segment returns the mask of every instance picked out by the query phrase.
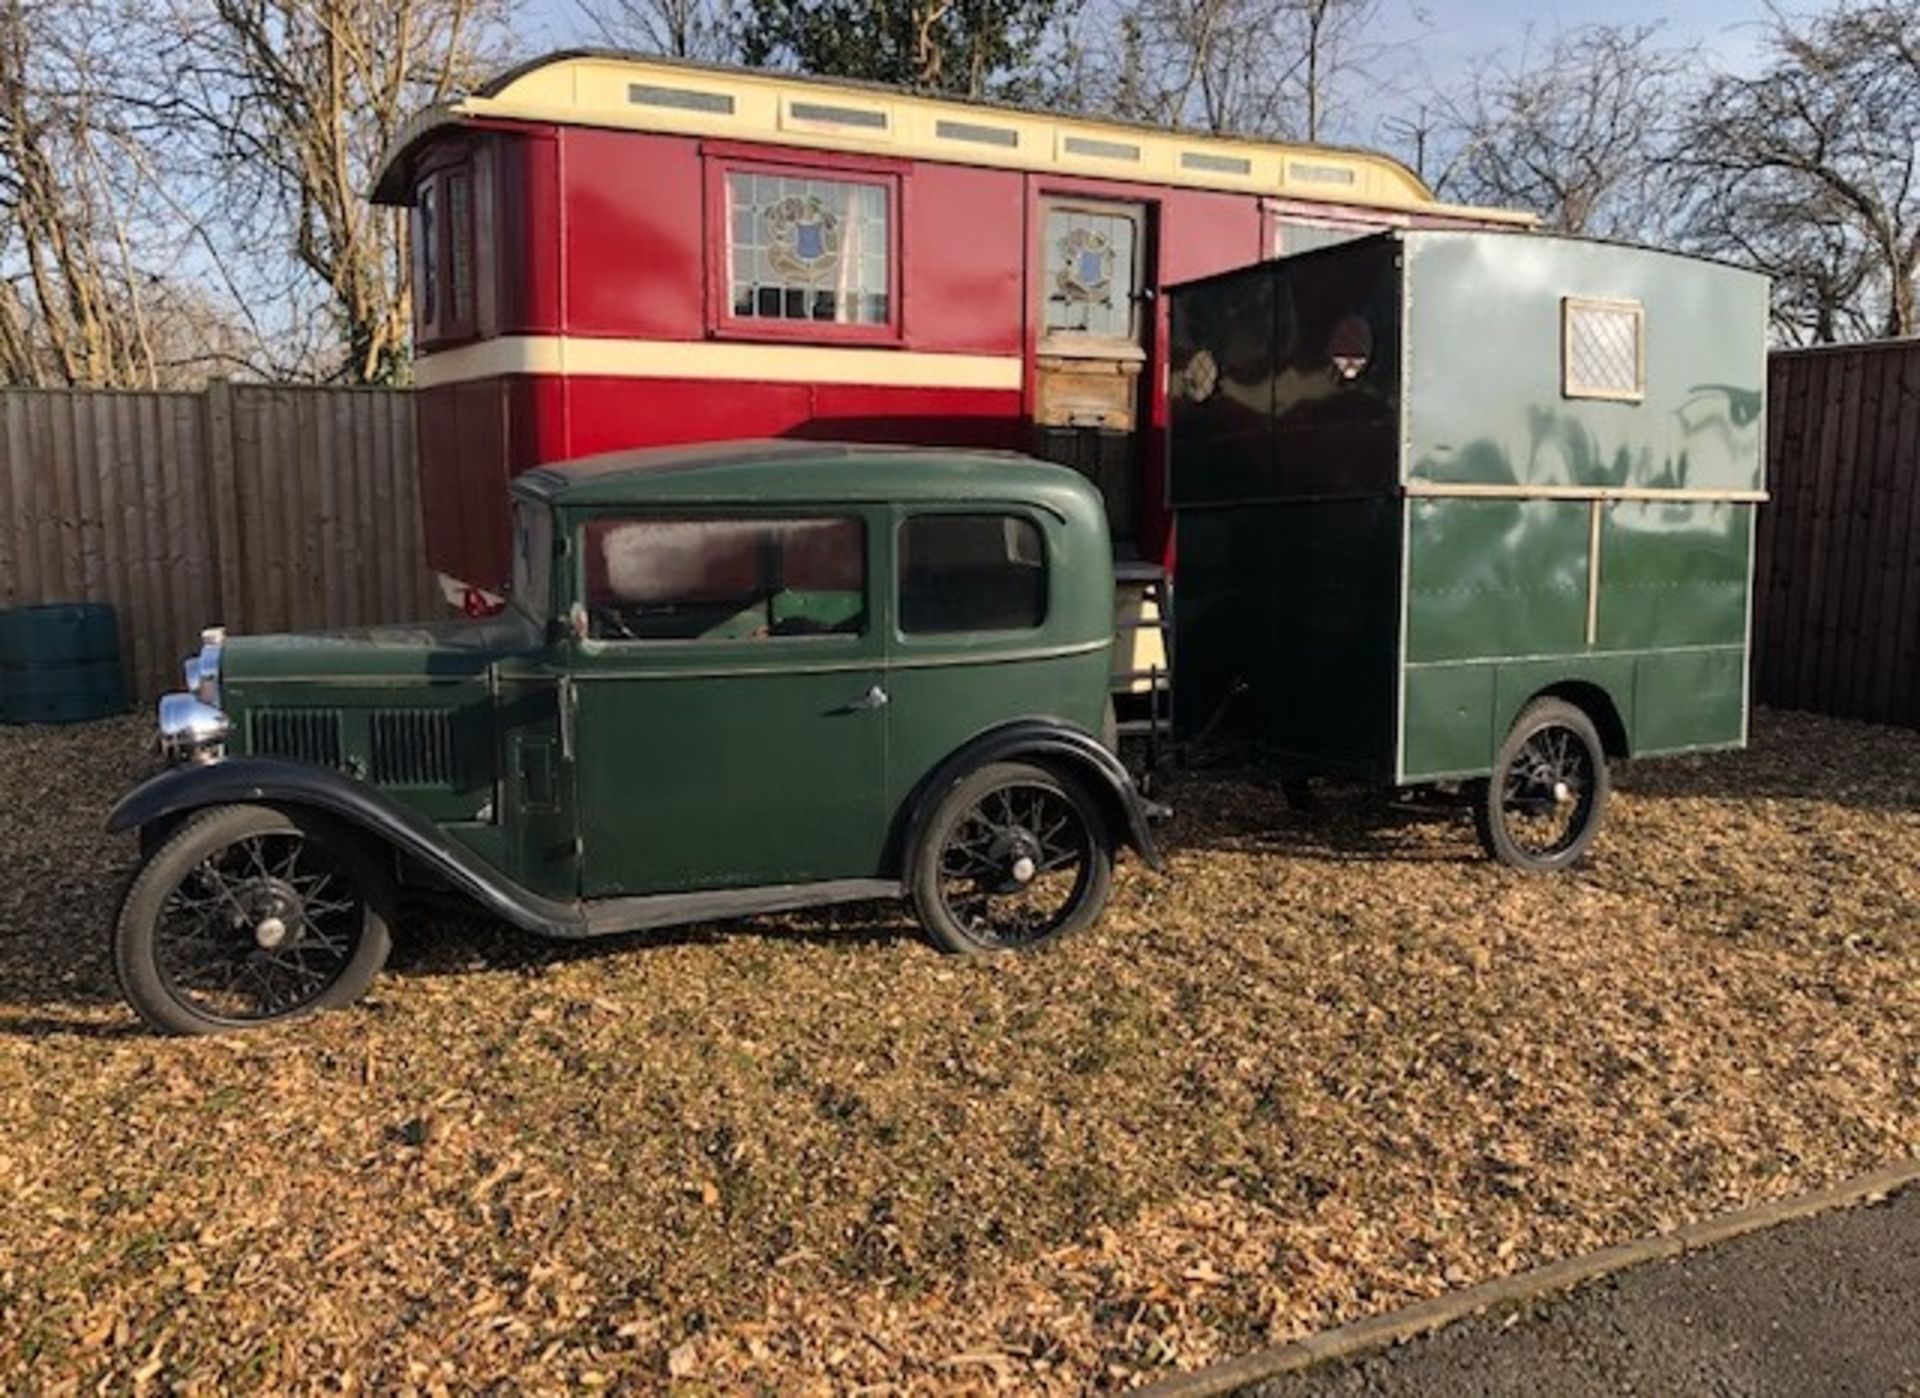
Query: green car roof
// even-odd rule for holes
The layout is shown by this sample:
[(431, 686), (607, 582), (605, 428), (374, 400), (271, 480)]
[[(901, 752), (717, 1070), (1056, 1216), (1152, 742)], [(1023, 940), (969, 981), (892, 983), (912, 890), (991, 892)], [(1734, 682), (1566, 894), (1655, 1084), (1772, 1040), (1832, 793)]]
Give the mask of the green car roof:
[(1021, 501), (1043, 506), (1064, 518), (1105, 515), (1097, 489), (1078, 472), (1016, 453), (963, 448), (912, 447), (774, 440), (623, 450), (530, 470), (513, 481), (514, 492), (563, 506), (595, 506), (655, 503), (806, 503), (864, 501)]

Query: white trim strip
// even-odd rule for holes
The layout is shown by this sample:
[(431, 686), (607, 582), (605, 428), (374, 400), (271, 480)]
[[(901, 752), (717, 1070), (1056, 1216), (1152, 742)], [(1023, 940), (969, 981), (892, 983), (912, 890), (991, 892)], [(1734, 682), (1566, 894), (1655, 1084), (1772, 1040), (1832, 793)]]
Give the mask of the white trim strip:
[(414, 364), (415, 386), (425, 388), (506, 375), (584, 376), (750, 381), (1020, 391), (1024, 369), (1019, 356), (953, 354), (883, 348), (711, 341), (684, 342), (554, 336), (506, 336), (421, 355)]
[(1770, 497), (1768, 491), (1707, 488), (1664, 487), (1605, 487), (1573, 485), (1457, 483), (1410, 480), (1404, 484), (1408, 496), (1435, 498), (1598, 501), (1647, 501), (1765, 503)]

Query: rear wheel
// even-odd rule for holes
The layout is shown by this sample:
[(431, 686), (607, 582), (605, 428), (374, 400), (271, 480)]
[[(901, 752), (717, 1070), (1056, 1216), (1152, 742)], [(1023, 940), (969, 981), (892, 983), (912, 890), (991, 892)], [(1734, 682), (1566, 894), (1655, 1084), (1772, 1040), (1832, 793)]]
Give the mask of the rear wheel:
[(233, 804), (211, 809), (177, 828), (151, 852), (127, 889), (115, 930), (114, 962), (123, 993), (142, 1019), (162, 1032), (186, 1034), (255, 1027), (350, 1003), (364, 993), (388, 957), (393, 896), (391, 875), (361, 837), (336, 822), (311, 813)]
[(984, 766), (955, 785), (937, 806), (913, 859), (911, 891), (918, 916), (930, 939), (945, 951), (966, 954), (1028, 948), (1079, 929), (1098, 919), (1110, 894), (1113, 858), (1112, 837), (1102, 809), (1080, 781), (1038, 766), (1010, 761)]
[(1534, 701), (1522, 711), (1496, 757), (1493, 773), (1475, 803), (1476, 828), (1484, 848), (1496, 861), (1527, 872), (1555, 872), (1571, 866), (1587, 852), (1598, 833), (1611, 787), (1604, 748), (1593, 722), (1581, 709), (1563, 700), (1548, 698)]

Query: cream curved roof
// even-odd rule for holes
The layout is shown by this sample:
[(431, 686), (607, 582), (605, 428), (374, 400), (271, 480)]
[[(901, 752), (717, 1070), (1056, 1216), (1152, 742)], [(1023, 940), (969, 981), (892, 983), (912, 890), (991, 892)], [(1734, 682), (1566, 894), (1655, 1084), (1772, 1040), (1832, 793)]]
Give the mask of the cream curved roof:
[(445, 126), (487, 121), (556, 123), (678, 134), (1178, 186), (1250, 192), (1330, 203), (1457, 214), (1480, 221), (1530, 225), (1525, 213), (1443, 206), (1413, 171), (1385, 154), (1341, 147), (1281, 143), (1192, 133), (916, 94), (888, 87), (596, 51), (569, 51), (537, 59), (493, 79), (471, 95), (422, 111), (404, 127), (382, 161), (373, 198), (382, 203), (407, 202), (407, 159), (420, 142)]

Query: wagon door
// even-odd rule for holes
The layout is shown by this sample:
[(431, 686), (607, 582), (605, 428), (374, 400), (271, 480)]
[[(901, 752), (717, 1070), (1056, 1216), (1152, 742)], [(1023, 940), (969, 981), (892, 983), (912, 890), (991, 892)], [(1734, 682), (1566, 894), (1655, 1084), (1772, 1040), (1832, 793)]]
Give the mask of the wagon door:
[(1147, 206), (1139, 203), (1049, 196), (1040, 201), (1039, 273), (1034, 292), (1037, 333), (1033, 403), (1036, 454), (1075, 468), (1093, 480), (1104, 496), (1117, 553), (1135, 554), (1140, 536), (1143, 438), (1147, 423), (1145, 370), (1153, 295)]

